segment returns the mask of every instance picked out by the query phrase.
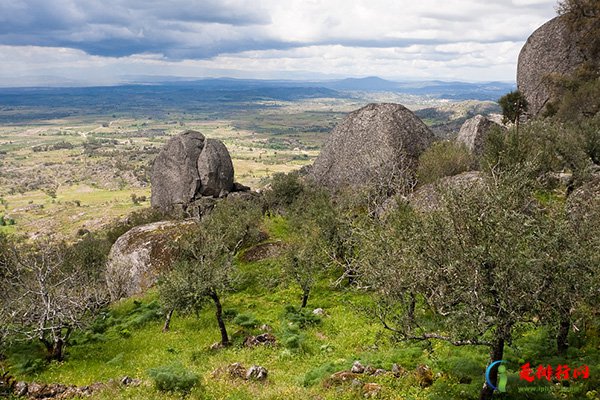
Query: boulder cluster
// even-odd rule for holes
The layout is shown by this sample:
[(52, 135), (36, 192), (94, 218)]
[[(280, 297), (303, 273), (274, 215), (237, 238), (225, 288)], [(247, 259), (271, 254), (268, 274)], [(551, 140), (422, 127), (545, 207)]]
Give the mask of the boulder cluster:
[(230, 155), (226, 147), (221, 141), (214, 139), (208, 139), (200, 132), (189, 130), (170, 139), (159, 153), (153, 164), (151, 175), (151, 202), (152, 206), (167, 213), (182, 212), (189, 214), (197, 214), (191, 206), (204, 197), (217, 198), (222, 198), (235, 191), (248, 191), (247, 187), (234, 183), (234, 169)]

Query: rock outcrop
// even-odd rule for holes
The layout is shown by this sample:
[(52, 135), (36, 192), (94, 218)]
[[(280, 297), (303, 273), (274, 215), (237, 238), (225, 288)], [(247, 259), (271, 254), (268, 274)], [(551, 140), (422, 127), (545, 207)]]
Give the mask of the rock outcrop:
[(483, 179), (481, 173), (477, 171), (469, 171), (453, 176), (443, 178), (438, 182), (422, 186), (409, 196), (408, 201), (413, 208), (421, 212), (428, 212), (438, 210), (442, 205), (442, 200), (440, 191), (447, 189), (453, 190), (468, 189), (474, 185), (483, 184)]
[(419, 155), (432, 143), (434, 136), (424, 123), (409, 110), (400, 104), (370, 104), (349, 114), (333, 131), (310, 171), (310, 176), (318, 183), (333, 190), (349, 186), (355, 187), (376, 184), (377, 180), (391, 178), (393, 174), (414, 172)]
[(168, 141), (155, 160), (152, 168), (151, 177), (152, 192), (151, 197), (151, 205), (166, 212), (186, 210), (191, 203), (203, 196), (222, 197), (234, 189), (233, 175), (234, 171), (231, 158), (224, 144), (216, 139), (207, 139), (198, 131), (186, 131)]
[(231, 158), (227, 149), (221, 141), (213, 139), (206, 139), (203, 151), (201, 152), (197, 162), (197, 168), (201, 184), (199, 193), (203, 196), (222, 197), (232, 191), (234, 187), (233, 176), (234, 178), (234, 171)]
[(485, 116), (479, 115), (469, 119), (464, 122), (456, 139), (458, 143), (463, 143), (473, 154), (478, 155), (483, 154), (485, 142), (486, 138), (493, 128), (504, 129), (503, 127)]
[(586, 60), (584, 54), (577, 44), (578, 40), (574, 37), (575, 33), (571, 32), (564, 17), (556, 17), (538, 28), (528, 39), (521, 51), (518, 59), (517, 80), (518, 89), (522, 92), (529, 104), (529, 114), (535, 116), (544, 112), (546, 106), (553, 98), (553, 86), (549, 79), (552, 76), (570, 75)]
[(106, 275), (107, 282), (112, 299), (117, 300), (121, 298), (141, 293), (156, 283), (159, 275), (170, 267), (174, 250), (172, 246), (193, 222), (189, 221), (162, 221), (135, 227), (119, 237), (110, 250), (107, 266)]

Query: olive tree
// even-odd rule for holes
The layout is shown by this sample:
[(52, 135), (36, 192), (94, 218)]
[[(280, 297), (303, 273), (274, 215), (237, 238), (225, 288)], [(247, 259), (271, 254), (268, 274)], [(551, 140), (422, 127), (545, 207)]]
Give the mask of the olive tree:
[[(518, 324), (529, 321), (543, 312), (551, 313), (543, 303), (547, 297), (545, 293), (557, 280), (548, 278), (550, 261), (540, 244), (546, 240), (548, 232), (541, 221), (547, 218), (546, 211), (532, 197), (531, 182), (524, 173), (511, 171), (492, 176), (466, 190), (440, 189), (443, 204), (439, 210), (425, 214), (418, 214), (405, 207), (400, 208), (396, 217), (390, 218), (389, 225), (373, 231), (369, 255), (365, 260), (365, 277), (379, 295), (377, 314), (383, 325), (401, 339), (416, 340), (443, 339), (457, 346), (470, 345), (488, 346), (491, 362), (503, 359), (505, 345), (512, 340), (514, 329)], [(485, 383), (480, 394), (480, 399), (491, 399), (494, 390)], [(498, 378), (492, 374), (492, 382)]]
[(102, 273), (105, 257), (99, 242), (90, 237), (72, 245), (41, 240), (32, 244), (16, 245), (9, 248), (9, 262), (3, 262), (4, 297), (2, 306), (7, 332), (17, 340), (39, 340), (47, 350), (47, 358), (53, 360), (62, 360), (72, 333), (78, 329), (84, 329), (95, 317), (97, 311), (108, 304), (108, 298)]
[(222, 296), (233, 288), (237, 274), (233, 259), (234, 255), (241, 249), (258, 240), (260, 235), (259, 226), (261, 219), (261, 208), (255, 203), (248, 200), (232, 200), (226, 199), (217, 204), (213, 210), (193, 227), (184, 236), (177, 245), (178, 254), (170, 272), (159, 283), (159, 294), (168, 311), (164, 330), (168, 330), (168, 326), (173, 310), (185, 312), (197, 312), (212, 302), (215, 308), (215, 313), (221, 336), (220, 344), (227, 347), (230, 343), (224, 320), (221, 300)]

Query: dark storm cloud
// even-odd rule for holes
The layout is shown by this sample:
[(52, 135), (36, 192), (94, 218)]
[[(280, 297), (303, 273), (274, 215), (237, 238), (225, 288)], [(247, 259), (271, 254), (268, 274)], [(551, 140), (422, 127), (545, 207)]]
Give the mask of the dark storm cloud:
[(249, 0), (227, 1), (209, 0), (195, 1), (177, 0), (168, 2), (152, 0), (90, 0), (86, 1), (64, 0), (28, 0), (17, 2), (10, 0), (0, 0), (0, 43), (8, 45), (27, 45), (76, 48), (95, 55), (110, 56), (122, 56), (140, 53), (162, 53), (169, 57), (187, 57), (198, 58), (209, 57), (224, 51), (238, 51), (244, 49), (287, 48), (284, 44), (272, 39), (254, 34), (252, 27), (268, 24), (270, 20), (268, 13)]

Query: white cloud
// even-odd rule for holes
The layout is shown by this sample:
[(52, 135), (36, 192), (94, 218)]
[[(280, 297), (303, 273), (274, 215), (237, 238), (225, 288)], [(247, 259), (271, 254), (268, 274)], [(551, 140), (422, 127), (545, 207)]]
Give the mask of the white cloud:
[(58, 76), (88, 83), (117, 83), (122, 75), (173, 75), (196, 77), (229, 75), (239, 77), (273, 77), (356, 76), (375, 75), (394, 79), (421, 78), (425, 79), (514, 80), (518, 53), (527, 36), (555, 14), (555, 0), (448, 0), (442, 3), (438, 0), (401, 1), (387, 0), (215, 0), (196, 2), (177, 0), (158, 2), (142, 0), (89, 0), (85, 1), (57, 0), (51, 7), (43, 0), (27, 0), (17, 3), (0, 1), (0, 84), (13, 83), (24, 77)]

